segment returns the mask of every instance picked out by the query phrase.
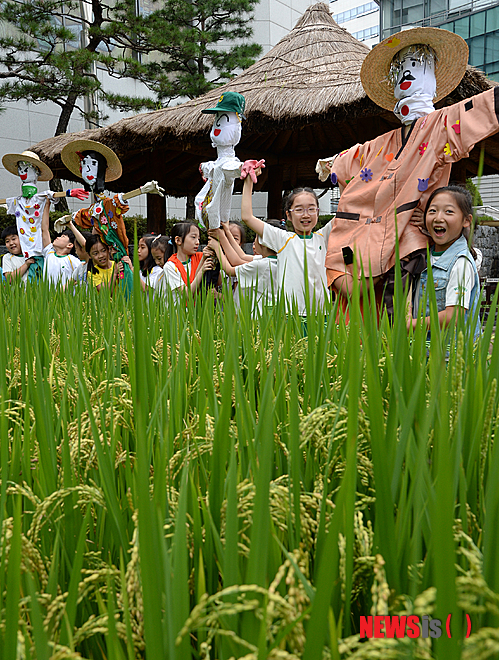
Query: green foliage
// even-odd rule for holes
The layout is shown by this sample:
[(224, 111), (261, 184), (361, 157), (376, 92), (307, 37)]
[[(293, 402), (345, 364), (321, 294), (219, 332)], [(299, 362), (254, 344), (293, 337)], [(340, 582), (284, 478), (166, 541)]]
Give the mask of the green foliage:
[[(212, 297), (176, 301), (142, 294), (136, 268), (133, 297), (127, 301), (119, 290), (111, 300), (105, 290), (50, 291), (46, 285), (0, 286), (4, 322), (0, 326), (0, 620), (0, 658), (107, 658), (193, 660), (215, 658), (257, 660), (412, 658), (420, 660), (482, 660), (498, 656), (499, 443), (499, 343), (494, 343), (492, 314), (477, 345), (465, 340), (469, 327), (459, 318), (456, 328), (444, 332), (434, 323), (429, 354), (422, 325), (407, 337), (404, 295), (397, 280), (394, 325), (367, 308), (361, 316), (358, 288), (354, 291), (348, 324), (335, 306), (328, 304), (325, 316), (286, 314), (282, 299), (255, 319), (243, 295), (237, 317), (230, 292), (216, 306)], [(359, 616), (407, 614), (445, 618), (451, 612), (453, 639), (439, 639), (359, 639)], [(471, 616), (471, 637), (464, 639), (464, 612)]]
[[(248, 20), (257, 0), (212, 0), (192, 3), (188, 0), (166, 0), (155, 2), (151, 12), (137, 12), (136, 0), (121, 0), (108, 6), (103, 0), (91, 2), (90, 17), (81, 15), (88, 3), (71, 0), (62, 4), (56, 0), (31, 0), (25, 3), (7, 0), (0, 5), (0, 21), (5, 26), (0, 41), (2, 71), (1, 75), (0, 100), (25, 100), (35, 104), (47, 101), (55, 103), (61, 110), (55, 135), (66, 132), (72, 113), (76, 109), (81, 116), (97, 125), (106, 119), (95, 104), (86, 108), (83, 103), (84, 96), (99, 99), (115, 109), (137, 112), (144, 109), (155, 109), (180, 96), (195, 97), (232, 77), (236, 68), (244, 68), (253, 63), (262, 48), (254, 43), (220, 48), (220, 40), (249, 39), (252, 32)], [(132, 97), (107, 91), (102, 85), (96, 67), (104, 68), (110, 76), (118, 79), (131, 78), (144, 84), (156, 97)]]
[[(146, 66), (150, 78), (158, 81), (152, 86), (160, 103), (168, 103), (170, 99), (185, 96), (194, 98), (203, 94), (219, 84), (226, 82), (236, 74), (237, 69), (244, 69), (250, 66), (261, 52), (261, 46), (248, 42), (252, 34), (250, 17), (258, 0), (203, 0), (196, 2), (181, 0), (163, 0), (157, 3), (158, 10), (141, 20), (141, 30), (148, 34), (154, 49), (167, 56), (158, 61), (151, 61)], [(237, 39), (246, 41), (241, 44), (220, 48), (220, 42), (232, 42)]]
[(481, 196), (478, 188), (469, 177), (466, 181), (466, 187), (470, 193), (472, 197), (474, 206), (480, 206), (483, 204)]

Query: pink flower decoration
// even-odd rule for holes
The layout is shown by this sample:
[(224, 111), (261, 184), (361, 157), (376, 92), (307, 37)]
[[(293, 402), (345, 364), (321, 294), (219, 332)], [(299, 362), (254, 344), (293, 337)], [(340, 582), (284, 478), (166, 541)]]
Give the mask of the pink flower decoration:
[(428, 146), (428, 142), (424, 143), (424, 141), (419, 147), (419, 151), (420, 155), (423, 155), (426, 150)]
[(106, 225), (107, 225), (107, 220), (105, 217), (101, 219), (101, 224)]

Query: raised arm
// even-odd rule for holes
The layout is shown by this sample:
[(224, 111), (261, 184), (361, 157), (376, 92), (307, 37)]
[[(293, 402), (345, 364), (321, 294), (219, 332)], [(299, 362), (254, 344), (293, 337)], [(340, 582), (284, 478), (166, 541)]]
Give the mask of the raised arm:
[[(252, 181), (251, 177), (247, 176), (244, 181), (241, 206), (241, 216), (243, 221), (256, 233), (262, 238), (264, 227), (264, 222), (253, 215), (252, 204), (253, 181)], [(259, 174), (258, 170), (256, 173)]]
[(44, 248), (51, 243), (50, 235), (49, 230), (49, 222), (50, 204), (48, 200), (44, 207), (42, 218), (41, 226), (42, 236), (42, 244)]
[(209, 248), (205, 247), (203, 251), (203, 255), (197, 269), (193, 280), (190, 284), (190, 289), (193, 294), (199, 289), (203, 279), (203, 275), (205, 271), (213, 269), (214, 263), (211, 257), (211, 251)]
[(214, 250), (216, 255), (219, 260), (222, 270), (229, 276), (234, 277), (236, 273), (235, 266), (232, 265), (224, 253), (224, 251), (220, 243), (211, 237), (208, 242), (208, 247)]
[(247, 255), (236, 241), (229, 228), (229, 223), (222, 223), (222, 227), (218, 231), (216, 238), (218, 238), (227, 258), (233, 266), (241, 265), (253, 260), (253, 256)]
[(79, 230), (74, 224), (71, 219), (68, 224), (69, 229), (72, 231), (75, 236), (76, 241), (78, 242), (82, 249), (85, 249), (86, 243), (86, 241), (84, 237)]

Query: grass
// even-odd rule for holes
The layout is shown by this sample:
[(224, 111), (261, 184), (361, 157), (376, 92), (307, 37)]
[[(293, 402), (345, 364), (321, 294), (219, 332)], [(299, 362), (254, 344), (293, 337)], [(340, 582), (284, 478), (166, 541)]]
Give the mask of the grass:
[[(255, 320), (244, 303), (237, 318), (230, 297), (215, 307), (211, 298), (180, 304), (141, 296), (136, 282), (132, 300), (79, 290), (52, 296), (43, 284), (23, 291), (4, 286), (0, 290), (4, 318), (0, 328), (0, 516), (0, 658), (130, 660), (134, 658), (284, 660), (396, 658), (481, 659), (499, 657), (498, 487), (499, 449), (497, 444), (499, 349), (493, 337), (492, 315), (477, 346), (465, 341), (466, 328), (461, 321), (456, 333), (434, 331), (429, 356), (421, 329), (407, 338), (400, 291), (395, 324), (362, 315), (354, 296), (349, 326), (329, 307), (325, 318), (308, 317), (305, 336), (301, 319), (284, 313), (283, 300)], [(452, 619), (452, 639), (358, 639), (360, 615), (414, 614)], [(471, 614), (472, 635), (464, 640), (464, 613)]]

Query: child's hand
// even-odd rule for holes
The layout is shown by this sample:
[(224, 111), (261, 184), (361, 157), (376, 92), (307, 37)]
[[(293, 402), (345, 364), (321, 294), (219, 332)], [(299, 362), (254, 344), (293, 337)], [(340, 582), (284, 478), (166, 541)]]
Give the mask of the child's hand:
[(215, 254), (214, 250), (208, 245), (203, 249), (203, 253), (204, 259), (207, 259), (214, 256)]
[(214, 258), (210, 256), (203, 260), (200, 264), (201, 272), (203, 273), (209, 270), (213, 270), (215, 267), (215, 263), (213, 259)]
[(223, 229), (219, 227), (220, 228), (212, 228), (207, 231), (209, 237), (217, 240), (218, 242), (220, 233), (223, 233)]
[(133, 272), (133, 264), (129, 256), (125, 256), (121, 258), (121, 262), (125, 264), (128, 264), (129, 266), (132, 270)]
[(215, 253), (218, 248), (219, 244), (219, 242), (213, 238), (209, 238), (208, 242), (207, 247)]
[(124, 266), (122, 262), (120, 261), (119, 261), (115, 263), (114, 272), (114, 276), (115, 280), (118, 279), (122, 279), (123, 277)]
[(418, 207), (414, 209), (414, 210), (410, 220), (410, 224), (417, 227), (422, 228), (424, 228), (424, 215), (423, 210)]

